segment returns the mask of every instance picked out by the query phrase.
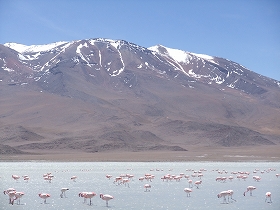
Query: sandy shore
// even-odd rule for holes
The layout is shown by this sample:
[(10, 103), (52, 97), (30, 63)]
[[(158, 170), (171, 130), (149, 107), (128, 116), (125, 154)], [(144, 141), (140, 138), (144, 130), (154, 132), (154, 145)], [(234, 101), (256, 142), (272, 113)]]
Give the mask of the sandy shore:
[(190, 161), (232, 161), (236, 162), (241, 161), (259, 161), (280, 162), (280, 145), (275, 145), (273, 146), (260, 146), (236, 148), (234, 147), (227, 148), (221, 147), (192, 147), (187, 150), (189, 151), (157, 151), (135, 152), (120, 151), (108, 152), (84, 153), (72, 151), (48, 151), (50, 152), (31, 151), (38, 154), (9, 155), (0, 155), (0, 161), (55, 161), (86, 162), (90, 161), (95, 162), (103, 161), (114, 162), (157, 162)]

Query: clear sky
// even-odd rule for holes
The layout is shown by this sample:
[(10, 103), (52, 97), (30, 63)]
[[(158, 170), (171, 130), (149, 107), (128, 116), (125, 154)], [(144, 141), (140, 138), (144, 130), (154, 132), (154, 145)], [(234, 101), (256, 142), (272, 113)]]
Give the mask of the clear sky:
[(27, 45), (38, 44), (46, 44), (59, 41), (68, 41), (93, 38), (99, 38), (122, 39), (146, 47), (153, 46), (159, 44), (172, 48), (198, 53), (221, 57), (237, 62), (253, 71), (280, 81), (280, 0), (274, 0), (0, 0), (0, 44), (14, 42)]

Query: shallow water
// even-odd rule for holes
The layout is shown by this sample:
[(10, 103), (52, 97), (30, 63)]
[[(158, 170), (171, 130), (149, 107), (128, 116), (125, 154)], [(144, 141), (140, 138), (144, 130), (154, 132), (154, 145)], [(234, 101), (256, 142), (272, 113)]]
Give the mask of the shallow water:
[[(0, 198), (0, 209), (93, 209), (189, 209), (269, 209), (280, 210), (280, 177), (276, 178), (276, 174), (280, 172), (280, 163), (256, 162), (229, 163), (225, 162), (115, 162), (4, 162), (0, 162), (0, 187), (2, 192), (11, 187), (26, 194), (21, 199), (21, 205), (16, 204), (12, 205), (8, 203), (8, 196), (1, 193)], [(206, 169), (203, 172), (202, 183), (198, 190), (195, 186), (193, 186), (191, 196), (188, 198), (183, 188), (189, 187), (188, 180), (184, 178), (177, 182), (174, 180), (166, 182), (161, 180), (162, 176), (167, 174), (176, 175), (182, 173), (189, 175), (193, 182), (201, 179), (190, 176), (201, 169)], [(232, 200), (227, 204), (223, 204), (222, 198), (217, 198), (217, 193), (229, 189), (235, 190), (233, 197), (236, 201)], [(115, 177), (119, 176), (122, 174), (131, 174), (135, 177), (129, 182), (129, 186), (122, 185), (117, 185), (113, 183)], [(92, 191), (98, 194), (92, 200), (92, 205), (89, 205), (89, 200), (83, 204), (83, 198), (79, 197), (78, 193), (84, 191)], [(106, 207), (106, 203), (98, 197), (100, 193), (114, 195), (114, 200), (109, 201), (109, 207)], [(246, 180), (240, 180), (230, 172), (239, 172), (237, 171), (251, 172)], [(147, 172), (155, 176), (151, 183), (145, 180), (143, 182), (139, 181), (139, 177), (143, 177)], [(250, 184), (257, 188), (252, 195), (243, 196), (243, 193)], [(233, 181), (219, 182), (215, 181), (217, 176), (234, 177)], [(51, 195), (45, 205), (38, 194), (43, 192)], [(53, 180), (50, 182), (43, 180), (43, 174), (51, 172), (54, 176)], [(265, 203), (265, 194), (269, 190), (272, 194), (272, 203)], [(66, 194), (67, 198), (60, 198), (60, 189), (64, 187), (69, 188)], [(151, 188), (149, 192), (145, 192), (143, 185), (147, 183), (151, 184)], [(22, 177), (18, 181), (12, 180), (13, 173)], [(27, 175), (31, 178), (28, 182), (24, 181), (22, 175)], [(260, 176), (261, 180), (258, 182), (253, 180), (252, 176)], [(75, 183), (70, 178), (74, 175), (78, 177)], [(112, 178), (110, 180), (105, 177), (106, 174), (111, 174)], [(222, 175), (217, 171), (224, 171)], [(254, 174), (255, 169), (260, 169)]]

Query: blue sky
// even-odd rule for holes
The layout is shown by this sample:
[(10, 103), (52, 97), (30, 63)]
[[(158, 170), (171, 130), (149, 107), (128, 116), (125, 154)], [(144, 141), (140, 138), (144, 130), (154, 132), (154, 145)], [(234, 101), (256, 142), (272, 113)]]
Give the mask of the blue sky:
[(145, 47), (161, 44), (167, 47), (179, 49), (191, 52), (226, 58), (237, 62), (253, 71), (280, 81), (280, 1), (276, 0), (8, 0), (0, 0), (0, 43), (13, 42), (29, 45), (36, 44), (46, 44), (59, 41), (68, 41), (93, 38), (123, 39)]

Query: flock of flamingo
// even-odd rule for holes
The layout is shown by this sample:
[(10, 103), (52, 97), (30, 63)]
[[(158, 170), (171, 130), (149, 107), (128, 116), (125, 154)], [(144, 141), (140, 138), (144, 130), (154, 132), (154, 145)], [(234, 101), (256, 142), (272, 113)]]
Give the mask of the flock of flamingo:
[[(9, 198), (9, 204), (13, 205), (14, 203), (15, 200), (19, 206), (20, 204), (20, 198), (23, 197), (24, 193), (25, 192), (21, 192), (15, 191), (17, 190), (13, 188), (9, 188), (3, 192), (6, 196), (7, 194)], [(77, 195), (80, 197), (82, 197), (84, 198), (84, 202), (85, 204), (88, 198), (90, 200), (89, 204), (90, 205), (92, 205), (92, 201), (91, 200), (97, 194), (94, 192), (81, 192)], [(108, 208), (108, 201), (114, 198), (114, 197), (108, 194), (102, 194), (101, 192), (100, 197), (101, 199), (106, 201), (106, 205)], [(54, 177), (55, 176), (50, 173), (47, 173), (43, 175), (43, 179), (51, 183)], [(48, 193), (39, 193), (38, 196), (44, 200), (43, 203), (46, 204), (47, 202), (47, 198), (48, 198), (52, 196)], [(61, 192), (60, 197), (62, 198), (66, 198), (66, 191), (70, 190), (68, 189), (70, 188), (61, 188)], [(21, 178), (20, 176), (16, 175), (12, 175), (12, 178), (17, 181)], [(24, 175), (23, 178), (27, 183), (29, 179), (30, 179), (28, 175)], [(77, 176), (72, 176), (70, 179), (75, 182), (76, 182)]]
[[(199, 171), (195, 171), (190, 169), (188, 170), (193, 172), (191, 176), (182, 173), (175, 175), (167, 174), (161, 177), (162, 182), (176, 181), (178, 182), (182, 179), (187, 179), (188, 186), (182, 190), (186, 193), (187, 197), (191, 197), (192, 190), (193, 186), (193, 181), (189, 177), (200, 179), (194, 182), (194, 186), (198, 189), (202, 183), (203, 172), (207, 169), (200, 169)], [(226, 180), (232, 181), (234, 179), (242, 180), (246, 181), (250, 173), (246, 172), (239, 171), (237, 172), (231, 172), (232, 175), (228, 176), (220, 176), (216, 177), (216, 182), (226, 182)], [(20, 205), (20, 200), (25, 194), (13, 188), (9, 188), (4, 191), (4, 195), (8, 195), (9, 200), (9, 204), (13, 205), (16, 200), (16, 204)], [(122, 174), (119, 176), (115, 177), (113, 183), (116, 185), (123, 185), (130, 188), (129, 183), (135, 176), (131, 174)], [(231, 202), (236, 201), (233, 197), (234, 191), (230, 189), (228, 190), (224, 190), (217, 194), (217, 198), (222, 198), (222, 203), (227, 204)], [(143, 176), (139, 177), (138, 181), (145, 181), (149, 183), (144, 184), (144, 192), (150, 192), (152, 187), (151, 184), (152, 180), (156, 177), (152, 174), (148, 173)], [(77, 196), (84, 198), (84, 203), (86, 203), (89, 198), (89, 205), (92, 205), (92, 198), (98, 195), (94, 192), (80, 192)], [(108, 208), (108, 202), (115, 197), (111, 195), (107, 194), (101, 194), (99, 196), (102, 200), (106, 201), (106, 205)], [(242, 195), (246, 196), (246, 193), (250, 193), (250, 196), (252, 196), (253, 191), (257, 189), (255, 186), (248, 186)], [(52, 195), (45, 193), (39, 193), (38, 196), (43, 199), (43, 203), (46, 204), (48, 199)], [(51, 183), (54, 177), (51, 173), (47, 173), (43, 175), (44, 180)], [(272, 203), (272, 192), (265, 192), (265, 202)], [(66, 192), (70, 188), (61, 188), (60, 198), (66, 198)], [(261, 181), (261, 176), (251, 176), (257, 182)], [(23, 175), (23, 180), (28, 182), (30, 178), (28, 175)], [(12, 178), (17, 181), (22, 177), (16, 175), (12, 175)], [(260, 171), (260, 173), (275, 171), (275, 169), (269, 169), (267, 170)], [(216, 170), (220, 174), (227, 174), (228, 172), (224, 170), (220, 171)], [(109, 180), (114, 176), (107, 174), (104, 176)], [(74, 182), (76, 182), (77, 176), (72, 176), (70, 179)], [(256, 173), (260, 170), (257, 169), (252, 172)], [(280, 175), (280, 174), (276, 174), (277, 179)], [(153, 172), (153, 169), (149, 170)]]

